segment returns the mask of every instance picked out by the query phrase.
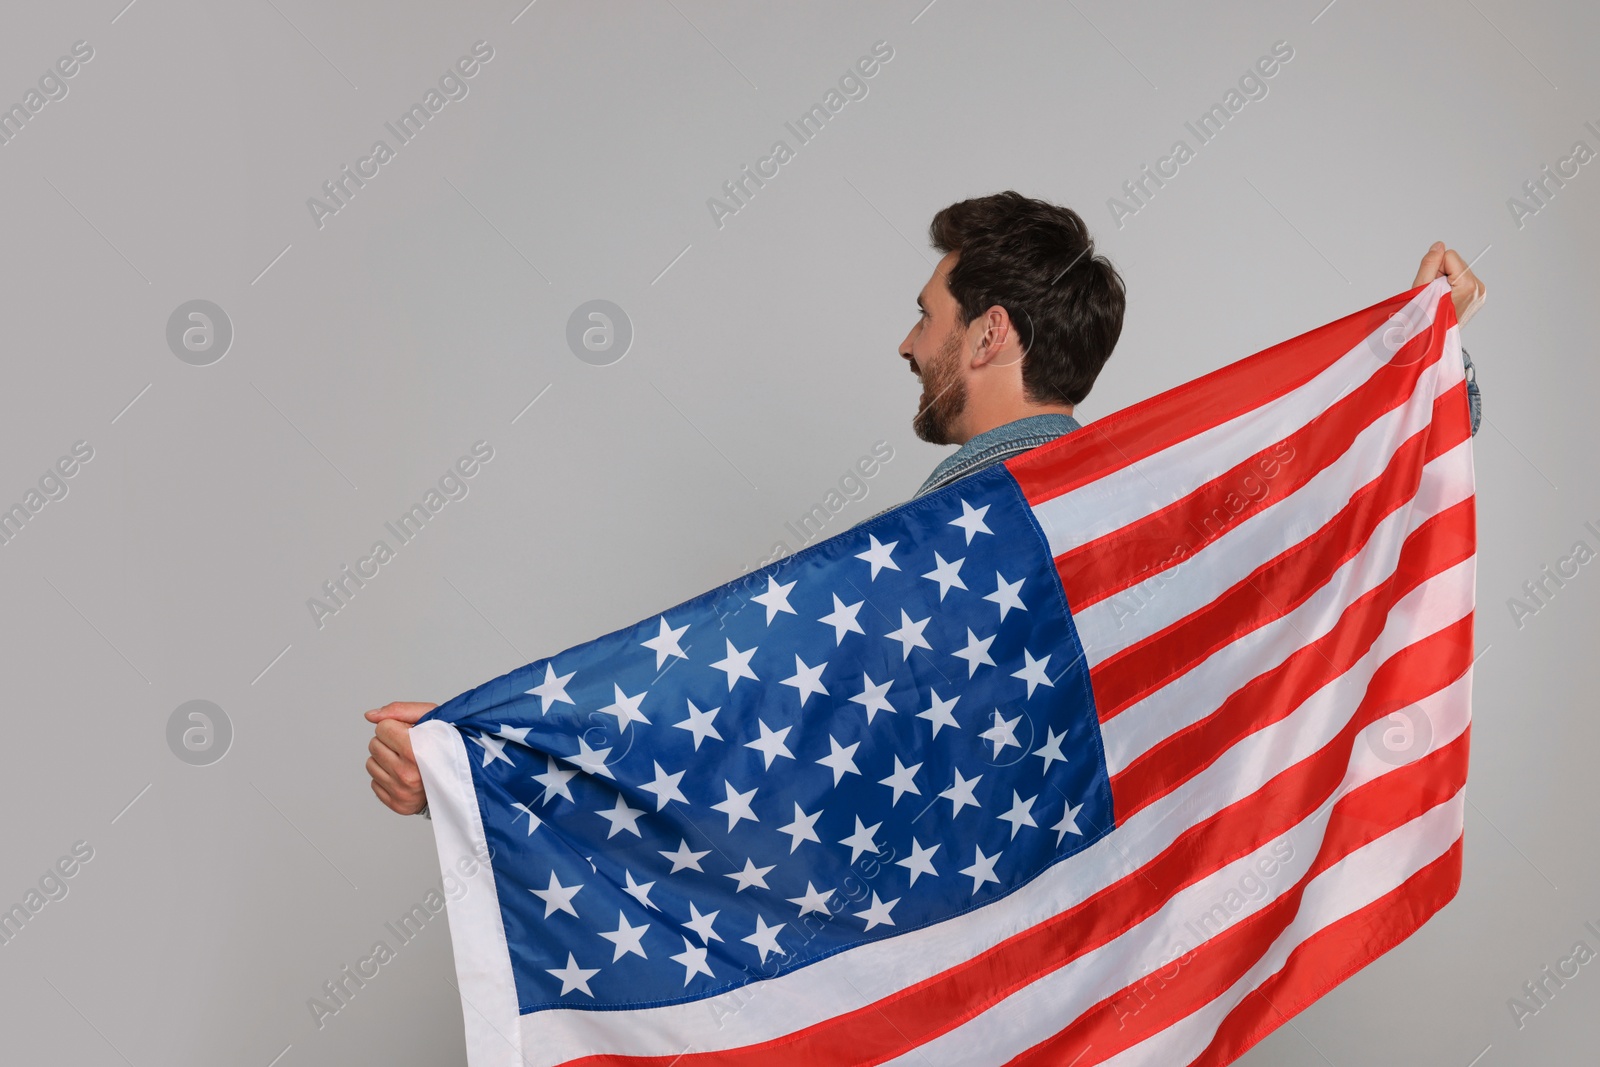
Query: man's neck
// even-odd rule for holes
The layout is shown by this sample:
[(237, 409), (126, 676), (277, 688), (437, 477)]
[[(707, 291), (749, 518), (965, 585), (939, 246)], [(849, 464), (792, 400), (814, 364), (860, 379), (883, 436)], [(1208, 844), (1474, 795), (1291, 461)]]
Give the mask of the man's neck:
[(963, 413), (959, 430), (961, 436), (951, 443), (962, 445), (977, 435), (1026, 417), (1047, 414), (1073, 415), (1074, 404), (1010, 403), (984, 406), (969, 398), (967, 409)]

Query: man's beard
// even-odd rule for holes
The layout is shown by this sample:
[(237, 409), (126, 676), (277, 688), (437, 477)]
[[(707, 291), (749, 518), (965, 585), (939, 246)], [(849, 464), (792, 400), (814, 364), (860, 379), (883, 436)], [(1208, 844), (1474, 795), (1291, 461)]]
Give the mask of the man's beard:
[(960, 373), (960, 357), (965, 339), (964, 331), (956, 328), (931, 361), (919, 368), (924, 387), (918, 411), (913, 420), (913, 430), (920, 439), (936, 445), (954, 444), (955, 425), (964, 410), (967, 399), (965, 385)]

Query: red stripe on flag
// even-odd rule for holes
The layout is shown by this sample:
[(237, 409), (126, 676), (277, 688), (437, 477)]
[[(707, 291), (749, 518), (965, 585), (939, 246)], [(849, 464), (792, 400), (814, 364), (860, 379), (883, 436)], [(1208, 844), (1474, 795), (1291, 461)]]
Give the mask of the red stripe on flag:
[[(1068, 492), (1223, 423), (1304, 385), (1377, 331), (1420, 290), (1420, 286), (1168, 390), (1006, 462), (1031, 506)], [(1445, 327), (1455, 322), (1453, 304), (1445, 296), (1436, 311), (1436, 321), (1443, 314)]]
[[(1388, 615), (1398, 601), (1432, 577), (1474, 554), (1475, 538), (1475, 503), (1469, 498), (1431, 517), (1406, 539), (1394, 573), (1347, 607), (1336, 624), (1325, 634), (1295, 651), (1279, 664), (1233, 691), (1212, 714), (1163, 738), (1112, 778), (1113, 803), (1120, 823), (1201, 772), (1245, 736), (1289, 715), (1305, 700), (1364, 657), (1384, 628)], [(1463, 637), (1470, 660), (1471, 632)], [(1447, 684), (1457, 676), (1459, 670), (1440, 683)]]
[[(1423, 372), (1436, 363), (1443, 351), (1444, 331), (1436, 329), (1417, 334), (1389, 363), (1323, 413), (1281, 441), (1250, 456), (1182, 498), (1131, 523), (1056, 557), (1068, 602), (1075, 612), (1130, 588), (1151, 575), (1184, 562), (1235, 526), (1299, 489), (1337, 460), (1366, 428), (1389, 411), (1406, 406)], [(1272, 490), (1251, 499), (1248, 485), (1253, 478), (1258, 485), (1272, 482)], [(1245, 502), (1237, 511), (1229, 504), (1230, 499)], [(1291, 459), (1282, 459), (1285, 446)]]
[(1337, 569), (1358, 553), (1381, 521), (1414, 497), (1425, 463), (1470, 437), (1463, 382), (1435, 399), (1432, 424), (1412, 435), (1397, 449), (1382, 474), (1357, 490), (1337, 515), (1316, 532), (1263, 564), (1212, 602), (1093, 666), (1091, 677), (1100, 719), (1103, 723), (1244, 634), (1293, 610), (1321, 587)]
[(1461, 882), (1463, 842), (1459, 837), (1448, 851), (1410, 877), (1405, 883), (1366, 907), (1319, 930), (1294, 950), (1284, 968), (1244, 999), (1224, 1020), (1210, 1046), (1187, 1067), (1223, 1067), (1236, 1061), (1255, 1044), (1327, 992), (1414, 933), (1455, 896)]

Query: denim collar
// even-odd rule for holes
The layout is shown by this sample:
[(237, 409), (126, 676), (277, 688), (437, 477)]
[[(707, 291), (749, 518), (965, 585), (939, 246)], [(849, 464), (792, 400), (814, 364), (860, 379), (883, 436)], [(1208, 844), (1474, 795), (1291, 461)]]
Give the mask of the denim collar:
[(939, 463), (914, 495), (915, 499), (971, 473), (1017, 454), (1047, 443), (1065, 434), (1081, 428), (1081, 424), (1070, 415), (1055, 413), (1047, 413), (1021, 418), (975, 435), (952, 454)]

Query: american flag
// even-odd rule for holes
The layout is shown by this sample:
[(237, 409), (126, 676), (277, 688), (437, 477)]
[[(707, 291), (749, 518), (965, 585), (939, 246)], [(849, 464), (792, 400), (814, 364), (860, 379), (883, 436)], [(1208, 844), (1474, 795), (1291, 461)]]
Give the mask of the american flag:
[(1249, 357), (888, 512), (772, 565), (630, 626), (517, 669), (441, 705), (413, 730), (443, 865), (488, 852), (492, 865), (448, 906), (471, 1065), (1224, 1064), (1422, 925), (1459, 886), (1473, 637), (1475, 517), (1467, 399), (1453, 303), (1442, 279)]

